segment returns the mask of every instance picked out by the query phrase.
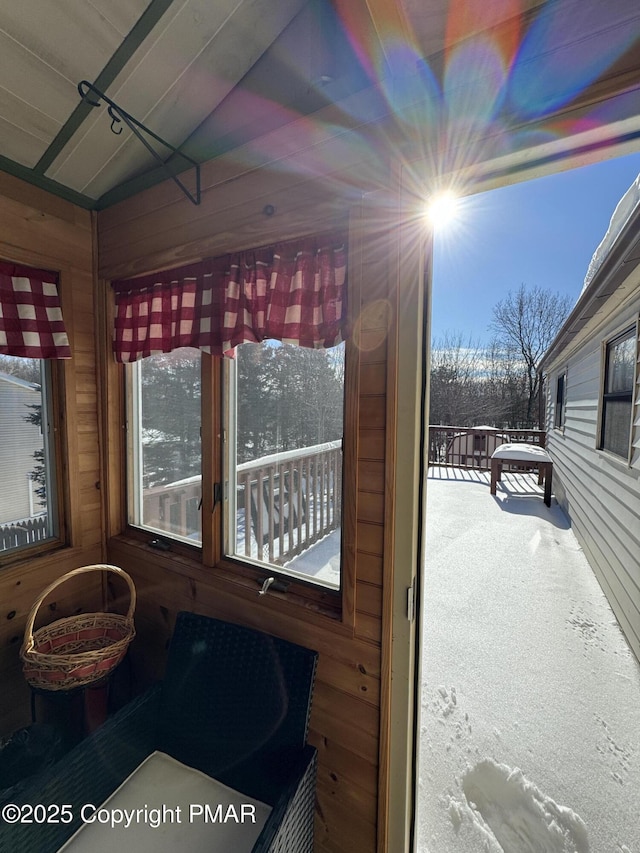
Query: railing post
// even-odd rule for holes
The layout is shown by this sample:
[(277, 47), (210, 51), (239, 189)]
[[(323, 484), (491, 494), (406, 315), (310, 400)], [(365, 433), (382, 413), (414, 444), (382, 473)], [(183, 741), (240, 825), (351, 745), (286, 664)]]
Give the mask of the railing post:
[(263, 487), (263, 479), (262, 468), (258, 468), (256, 474), (256, 537), (258, 553), (257, 559), (263, 562), (263, 506), (264, 502)]
[(319, 473), (319, 457), (317, 454), (314, 458), (313, 496), (314, 509), (313, 530), (313, 536), (311, 541), (315, 542), (318, 537), (319, 503), (322, 497), (318, 495)]
[[(285, 533), (284, 529), (284, 525), (282, 522), (282, 515), (283, 511), (281, 506), (280, 515), (280, 522), (278, 531), (279, 537), (279, 549), (278, 560), (283, 563), (285, 554), (284, 537)], [(280, 464), (278, 467), (278, 471), (279, 491), (281, 496), (283, 495), (285, 479), (284, 474), (284, 465)]]
[(301, 458), (297, 463), (295, 475), (295, 491), (297, 507), (297, 529), (298, 533), (297, 540), (297, 553), (301, 553), (303, 541), (302, 535), (303, 519), (302, 479), (301, 472), (303, 461)]
[(305, 547), (309, 546), (311, 539), (311, 515), (312, 511), (311, 488), (311, 481), (312, 477), (311, 472), (311, 460), (308, 456), (306, 459), (306, 476), (304, 481), (306, 509), (305, 528)]
[[(274, 559), (274, 534), (275, 512), (275, 493), (274, 470), (274, 465), (269, 465), (268, 470), (269, 509), (268, 518), (268, 544), (269, 562), (273, 563)], [(282, 517), (283, 513), (282, 500), (282, 491), (280, 491), (280, 507), (279, 511), (280, 519), (280, 525), (282, 525)]]
[(244, 476), (244, 501), (245, 523), (245, 556), (251, 557), (251, 503), (252, 499), (251, 486), (251, 473), (247, 472)]
[[(279, 564), (284, 562), (309, 547), (331, 530), (339, 526), (341, 515), (342, 450), (339, 441), (297, 450), (274, 454), (238, 466), (236, 487), (239, 491), (244, 485), (245, 499), (245, 515), (244, 556), (251, 557), (254, 534), (259, 546), (258, 560)], [(263, 539), (267, 539), (268, 552), (262, 550)], [(240, 546), (236, 545), (235, 553), (240, 554)]]
[(323, 455), (320, 459), (320, 519), (319, 532), (321, 538), (324, 530), (325, 491), (325, 458)]

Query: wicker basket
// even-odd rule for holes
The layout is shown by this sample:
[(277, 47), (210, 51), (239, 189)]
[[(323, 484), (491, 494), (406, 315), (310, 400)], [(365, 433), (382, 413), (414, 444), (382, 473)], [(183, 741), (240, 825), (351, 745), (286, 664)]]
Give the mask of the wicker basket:
[[(45, 589), (35, 601), (28, 616), (23, 644), (20, 653), (25, 678), (32, 687), (52, 691), (69, 690), (95, 682), (107, 676), (122, 660), (135, 633), (133, 618), (136, 601), (135, 587), (129, 575), (120, 568), (105, 564), (99, 564), (76, 569), (60, 577)], [(107, 571), (115, 573), (127, 582), (130, 594), (130, 604), (126, 615), (105, 612), (80, 614), (58, 620), (33, 632), (36, 615), (45, 598), (55, 589), (70, 578), (95, 571)]]

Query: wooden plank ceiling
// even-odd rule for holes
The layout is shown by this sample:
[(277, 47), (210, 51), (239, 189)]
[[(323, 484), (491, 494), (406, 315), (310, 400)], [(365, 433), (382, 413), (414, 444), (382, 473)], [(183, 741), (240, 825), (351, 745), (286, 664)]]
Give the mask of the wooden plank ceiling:
[[(618, 82), (604, 92), (607, 97), (637, 84), (640, 8), (634, 0), (503, 0), (499, 4), (482, 0), (152, 0), (68, 0), (23, 0), (0, 5), (0, 167), (90, 208), (102, 208), (166, 177), (164, 171), (127, 128), (114, 135), (106, 108), (95, 109), (80, 100), (77, 84), (86, 79), (155, 133), (200, 163), (359, 92), (377, 86), (384, 95), (386, 81), (428, 72), (446, 113), (463, 115), (466, 103), (494, 118), (500, 109), (523, 121), (567, 105), (607, 76)], [(164, 160), (170, 151), (154, 145)], [(472, 99), (459, 95), (475, 89)]]

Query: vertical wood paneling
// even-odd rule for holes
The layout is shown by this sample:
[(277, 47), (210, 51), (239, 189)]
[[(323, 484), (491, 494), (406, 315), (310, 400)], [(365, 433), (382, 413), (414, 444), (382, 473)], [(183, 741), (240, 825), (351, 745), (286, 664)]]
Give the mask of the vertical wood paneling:
[[(320, 752), (315, 851), (354, 851), (373, 853), (377, 846), (380, 735), (382, 608), (384, 589), (385, 502), (386, 498), (387, 338), (392, 318), (389, 308), (387, 258), (376, 241), (367, 240), (361, 227), (351, 229), (349, 264), (351, 325), (355, 330), (347, 356), (347, 419), (354, 427), (345, 437), (345, 509), (356, 540), (347, 544), (353, 559), (344, 576), (343, 621), (314, 615), (273, 596), (258, 597), (255, 590), (233, 582), (228, 571), (181, 563), (122, 536), (113, 536), (108, 543), (108, 559), (131, 572), (139, 592), (139, 629), (133, 653), (138, 679), (145, 678), (142, 670), (161, 671), (165, 648), (178, 609), (184, 608), (249, 624), (319, 650), (320, 658), (309, 736)], [(122, 221), (111, 210), (100, 217), (102, 271), (125, 275), (159, 268), (171, 255), (182, 263), (198, 259), (194, 241), (208, 233), (207, 246), (220, 246), (218, 252), (269, 242), (265, 223), (234, 201), (250, 188), (252, 198), (263, 193), (260, 171), (234, 180), (231, 193), (222, 169), (219, 187), (210, 169), (202, 215), (168, 194), (160, 211), (136, 198), (133, 216), (125, 203), (118, 206)], [(264, 172), (264, 188), (273, 185), (283, 203), (278, 205), (280, 237), (321, 230), (346, 220), (349, 205), (320, 183), (301, 184), (298, 178)], [(184, 212), (194, 226), (183, 230), (177, 244), (174, 226)], [(111, 531), (118, 531), (113, 519), (120, 512), (109, 495)], [(118, 378), (109, 370), (107, 396), (113, 395)], [(287, 192), (287, 179), (295, 184), (295, 193)]]
[[(101, 561), (103, 539), (101, 519), (100, 461), (98, 451), (98, 407), (94, 334), (94, 282), (92, 248), (93, 234), (91, 214), (3, 173), (0, 177), (0, 213), (2, 217), (2, 231), (0, 235), (0, 258), (20, 263), (59, 271), (63, 312), (72, 348), (72, 360), (53, 365), (60, 377), (60, 398), (54, 401), (61, 412), (63, 430), (62, 465), (58, 475), (64, 482), (67, 499), (65, 518), (70, 546), (32, 558), (8, 556), (0, 573), (0, 678), (3, 688), (0, 703), (0, 734), (5, 734), (30, 720), (28, 692), (22, 676), (18, 653), (23, 637), (26, 617), (36, 596), (48, 584), (68, 570)], [(99, 609), (102, 602), (102, 581), (97, 577), (63, 586), (42, 609), (41, 624), (83, 610)]]
[[(136, 680), (143, 683), (161, 674), (166, 649), (177, 611), (188, 609), (253, 626), (318, 649), (320, 657), (311, 721), (310, 741), (321, 751), (320, 772), (326, 784), (324, 798), (318, 799), (316, 850), (323, 850), (322, 838), (340, 837), (343, 816), (333, 805), (339, 793), (342, 803), (349, 801), (353, 811), (352, 832), (357, 826), (368, 837), (375, 836), (376, 798), (372, 780), (377, 780), (379, 716), (379, 651), (375, 642), (337, 635), (322, 619), (311, 621), (300, 616), (285, 616), (267, 595), (262, 600), (252, 591), (244, 595), (233, 594), (212, 572), (202, 569), (193, 577), (186, 577), (172, 570), (170, 557), (155, 554), (145, 547), (117, 538), (111, 541), (110, 560), (127, 569), (134, 578), (139, 596), (136, 620), (139, 632), (132, 650)], [(371, 624), (378, 625), (377, 617), (370, 617)], [(375, 630), (367, 625), (362, 633)], [(375, 609), (375, 601), (367, 606)]]

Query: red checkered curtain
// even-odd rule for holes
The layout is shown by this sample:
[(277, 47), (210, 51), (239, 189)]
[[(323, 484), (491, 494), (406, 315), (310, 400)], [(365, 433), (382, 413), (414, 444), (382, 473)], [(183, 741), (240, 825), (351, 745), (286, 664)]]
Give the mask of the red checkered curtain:
[(0, 262), (0, 353), (21, 357), (45, 359), (65, 359), (71, 357), (69, 342), (63, 321), (58, 290), (58, 276), (54, 272)]
[(307, 347), (322, 348), (334, 346), (343, 340), (346, 311), (346, 248), (344, 239), (333, 235), (304, 239), (271, 247), (230, 255), (155, 275), (113, 283), (116, 296), (116, 315), (114, 335), (115, 360), (127, 362), (186, 346), (192, 346), (219, 356), (232, 354), (234, 347), (244, 342), (272, 339)]

